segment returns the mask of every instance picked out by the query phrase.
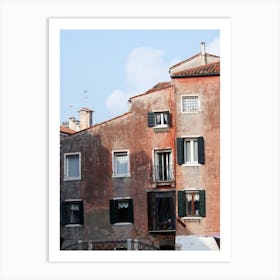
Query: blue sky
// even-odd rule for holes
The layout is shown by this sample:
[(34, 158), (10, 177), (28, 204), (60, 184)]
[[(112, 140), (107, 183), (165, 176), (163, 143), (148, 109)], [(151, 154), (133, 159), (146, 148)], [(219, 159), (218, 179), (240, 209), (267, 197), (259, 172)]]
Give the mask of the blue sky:
[(169, 67), (200, 52), (200, 42), (206, 42), (206, 51), (213, 54), (219, 55), (220, 51), (219, 44), (219, 30), (61, 30), (60, 36), (60, 121), (68, 121), (70, 116), (78, 117), (77, 111), (84, 106), (93, 110), (93, 124), (102, 122), (127, 111), (127, 101), (129, 97), (145, 92), (159, 82), (171, 80), (168, 73)]

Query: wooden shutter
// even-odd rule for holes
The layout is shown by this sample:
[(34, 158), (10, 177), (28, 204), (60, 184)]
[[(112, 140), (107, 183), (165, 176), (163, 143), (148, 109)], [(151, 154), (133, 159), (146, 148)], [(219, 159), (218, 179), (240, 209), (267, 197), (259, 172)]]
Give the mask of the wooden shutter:
[(131, 199), (128, 200), (129, 206), (128, 210), (129, 212), (129, 220), (128, 222), (134, 223), (134, 219), (133, 204), (133, 200)]
[(199, 208), (200, 214), (201, 217), (206, 217), (206, 197), (205, 190), (199, 190), (199, 198), (200, 204), (199, 202), (200, 210)]
[(62, 202), (60, 210), (61, 210), (61, 223), (62, 225), (66, 225), (67, 223), (67, 204), (66, 202)]
[(116, 223), (116, 213), (115, 200), (110, 200), (110, 223), (112, 224)]
[(204, 138), (202, 137), (198, 137), (198, 163), (203, 164), (205, 163), (204, 148)]
[(184, 162), (184, 138), (178, 138), (176, 139), (177, 155), (177, 164), (182, 165)]
[(148, 112), (147, 120), (148, 122), (148, 127), (154, 127), (155, 126), (154, 113), (152, 112)]
[(186, 196), (185, 191), (178, 191), (178, 216), (181, 217), (185, 217), (186, 215)]
[(83, 226), (84, 222), (84, 212), (83, 201), (81, 201), (80, 204), (80, 224), (82, 224)]

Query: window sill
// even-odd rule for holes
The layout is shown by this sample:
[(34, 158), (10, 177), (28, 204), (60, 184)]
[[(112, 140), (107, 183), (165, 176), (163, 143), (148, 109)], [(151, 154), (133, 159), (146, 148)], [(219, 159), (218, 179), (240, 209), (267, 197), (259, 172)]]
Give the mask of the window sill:
[(185, 114), (197, 114), (202, 112), (198, 110), (198, 111), (191, 112), (187, 112), (183, 111), (180, 113)]
[(80, 224), (66, 224), (65, 227), (81, 227), (84, 225)]
[(123, 174), (121, 175), (112, 175), (112, 178), (128, 178), (132, 176), (129, 174)]
[(155, 126), (154, 129), (155, 132), (168, 132), (169, 130), (169, 126)]
[(203, 164), (197, 163), (186, 163), (182, 164), (182, 166), (187, 167), (198, 167), (202, 165)]
[(196, 217), (181, 217), (182, 220), (188, 220), (188, 221), (192, 220), (197, 221), (202, 220), (202, 217), (200, 216)]
[(74, 177), (70, 178), (64, 178), (64, 181), (76, 181), (81, 180), (81, 177)]
[(128, 222), (120, 222), (112, 224), (115, 225), (120, 226), (127, 225), (131, 225), (134, 223)]

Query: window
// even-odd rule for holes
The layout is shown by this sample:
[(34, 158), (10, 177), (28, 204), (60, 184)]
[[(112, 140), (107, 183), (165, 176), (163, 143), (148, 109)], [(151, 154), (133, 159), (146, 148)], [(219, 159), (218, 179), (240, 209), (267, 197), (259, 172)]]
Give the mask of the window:
[(67, 225), (83, 225), (84, 221), (83, 220), (83, 201), (79, 200), (75, 200), (71, 201), (64, 201), (62, 205), (62, 224)]
[(64, 179), (67, 180), (78, 180), (81, 178), (80, 171), (81, 167), (80, 165), (80, 161), (81, 153), (68, 153), (64, 155)]
[(186, 113), (190, 113), (197, 112), (199, 111), (200, 107), (198, 96), (182, 96), (182, 112)]
[(169, 150), (159, 150), (154, 152), (154, 162), (155, 164), (153, 169), (154, 177), (154, 181), (157, 182), (162, 182), (169, 181), (173, 180), (172, 165), (171, 155), (171, 151)]
[(133, 200), (129, 198), (125, 199), (114, 199), (110, 200), (110, 222), (111, 224), (120, 223), (132, 223), (134, 222), (133, 211)]
[(178, 213), (179, 217), (206, 217), (206, 209), (205, 200), (206, 202), (205, 195), (205, 190), (185, 190), (181, 191), (178, 191)]
[(170, 122), (170, 115), (169, 111), (165, 111), (161, 112), (149, 112), (148, 115), (148, 127), (163, 128), (165, 128), (169, 126)]
[(180, 165), (184, 164), (189, 165), (205, 164), (204, 153), (204, 138), (202, 137), (198, 137), (196, 138), (178, 138), (176, 139), (177, 151), (177, 163)]
[(148, 192), (148, 227), (149, 231), (157, 232), (158, 231), (175, 231), (175, 191), (159, 191), (155, 192)]
[(130, 176), (129, 169), (129, 160), (128, 151), (113, 151), (113, 177), (125, 177)]

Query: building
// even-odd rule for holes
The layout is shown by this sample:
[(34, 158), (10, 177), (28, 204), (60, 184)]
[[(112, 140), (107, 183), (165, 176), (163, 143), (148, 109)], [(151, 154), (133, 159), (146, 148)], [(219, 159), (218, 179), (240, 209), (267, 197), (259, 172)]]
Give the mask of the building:
[(61, 236), (63, 240), (62, 249), (117, 250), (127, 249), (134, 250), (172, 250), (183, 248), (182, 239), (189, 236), (211, 237), (219, 232), (220, 198), (219, 194), (220, 186), (219, 176), (220, 164), (219, 144), (220, 140), (220, 112), (219, 57), (206, 54), (203, 43), (201, 53), (170, 68), (171, 81), (159, 83), (148, 91), (130, 98), (130, 111), (111, 120), (92, 126), (92, 110), (83, 110), (78, 132), (61, 139), (61, 176), (60, 180), (61, 190)]

